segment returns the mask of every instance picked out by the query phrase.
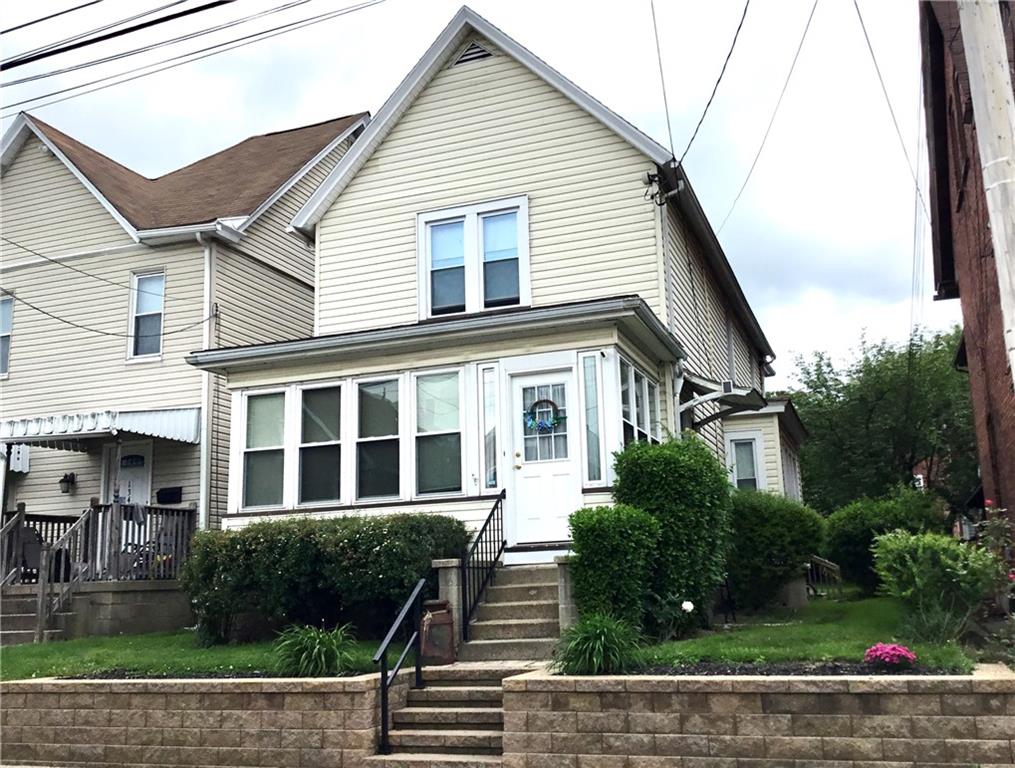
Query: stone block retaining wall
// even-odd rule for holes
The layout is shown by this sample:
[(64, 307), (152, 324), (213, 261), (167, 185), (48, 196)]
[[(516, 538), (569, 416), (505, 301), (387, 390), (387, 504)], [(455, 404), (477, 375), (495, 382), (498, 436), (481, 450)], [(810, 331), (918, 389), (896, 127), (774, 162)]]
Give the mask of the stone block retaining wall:
[(536, 671), (504, 681), (504, 768), (910, 768), (953, 765), (1008, 766), (1015, 764), (1015, 675), (1000, 673), (985, 677), (778, 678), (722, 677), (555, 677)]
[[(0, 765), (48, 765), (117, 768), (128, 766), (262, 766), (328, 768), (357, 768), (364, 757), (375, 753), (379, 723), (377, 674), (337, 679), (283, 679), (135, 681), (26, 681), (0, 684)], [(408, 685), (405, 678), (391, 689), (392, 710), (404, 705)]]

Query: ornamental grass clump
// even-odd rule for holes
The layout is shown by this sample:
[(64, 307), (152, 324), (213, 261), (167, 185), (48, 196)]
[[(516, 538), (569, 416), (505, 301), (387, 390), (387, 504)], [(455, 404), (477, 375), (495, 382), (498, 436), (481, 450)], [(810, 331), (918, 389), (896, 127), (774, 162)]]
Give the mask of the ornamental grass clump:
[(554, 653), (553, 668), (563, 675), (598, 675), (621, 674), (631, 670), (637, 665), (637, 653), (640, 641), (639, 634), (632, 626), (623, 621), (608, 615), (592, 613), (581, 617), (575, 624), (563, 632)]
[(348, 674), (352, 668), (352, 651), (355, 645), (355, 639), (351, 625), (345, 624), (330, 630), (312, 626), (291, 626), (280, 634), (273, 648), (276, 658), (276, 666), (279, 673), (286, 676), (307, 677), (330, 677)]
[(888, 644), (879, 642), (867, 649), (864, 655), (864, 662), (883, 669), (907, 669), (913, 666), (917, 659), (917, 655), (904, 645), (896, 644)]

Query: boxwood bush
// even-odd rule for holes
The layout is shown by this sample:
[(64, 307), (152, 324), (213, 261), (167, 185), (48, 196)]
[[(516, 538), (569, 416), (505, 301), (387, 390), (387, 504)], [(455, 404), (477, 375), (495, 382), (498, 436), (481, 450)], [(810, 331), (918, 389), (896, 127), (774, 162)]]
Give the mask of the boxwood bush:
[(659, 524), (653, 516), (642, 510), (623, 504), (580, 509), (570, 516), (573, 555), (571, 565), (575, 601), (580, 615), (599, 614), (611, 615), (636, 628), (641, 626), (659, 535)]
[(878, 579), (873, 567), (874, 563), (871, 549), (876, 536), (894, 530), (903, 530), (913, 533), (924, 532), (944, 532), (947, 517), (943, 503), (935, 494), (921, 492), (910, 488), (900, 488), (890, 497), (875, 500), (863, 498), (833, 512), (828, 518), (827, 551), (829, 559), (840, 565), (844, 579), (858, 585), (865, 594), (870, 595), (876, 591)]
[[(659, 444), (633, 443), (616, 455), (614, 493), (615, 501), (647, 511), (659, 522), (660, 532), (654, 565), (651, 591), (655, 606), (651, 614), (662, 615), (677, 610), (683, 601), (690, 600), (696, 608), (710, 605), (714, 593), (724, 576), (731, 502), (728, 473), (711, 449), (696, 435), (687, 432), (683, 438)], [(702, 609), (697, 615), (704, 617), (708, 613)]]
[(431, 559), (462, 557), (470, 534), (461, 522), (442, 515), (405, 514), (380, 517), (349, 517), (324, 520), (297, 520), (259, 523), (239, 530), (200, 532), (194, 537), (191, 552), (183, 571), (183, 583), (192, 600), (202, 636), (207, 643), (229, 640), (236, 616), (252, 613), (278, 626), (292, 623), (332, 626), (340, 622), (353, 622), (362, 638), (385, 628), (418, 579), (431, 574)]
[(733, 494), (732, 517), (732, 534), (728, 566), (732, 592), (738, 606), (751, 610), (760, 608), (773, 600), (782, 586), (802, 573), (810, 555), (822, 552), (826, 521), (817, 512), (795, 501), (768, 493), (755, 491), (738, 491)]

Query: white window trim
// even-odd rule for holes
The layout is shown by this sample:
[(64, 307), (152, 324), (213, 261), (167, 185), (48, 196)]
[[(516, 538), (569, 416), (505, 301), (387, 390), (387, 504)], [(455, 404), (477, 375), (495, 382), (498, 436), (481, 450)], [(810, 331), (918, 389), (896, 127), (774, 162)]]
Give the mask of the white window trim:
[[(294, 386), (295, 418), (292, 427), (295, 452), (294, 463), (296, 489), (293, 501), (295, 507), (306, 508), (333, 506), (340, 503), (347, 496), (346, 475), (344, 469), (346, 464), (347, 442), (346, 414), (347, 386), (344, 380), (339, 381), (317, 382), (309, 384), (298, 384)], [(334, 499), (306, 502), (300, 501), (301, 461), (302, 449), (306, 447), (335, 446), (340, 446), (339, 497)], [(302, 439), (302, 405), (303, 393), (322, 389), (339, 389), (339, 416), (340, 420), (338, 440), (320, 442), (304, 443)], [(290, 423), (286, 420), (286, 441), (288, 450)]]
[[(161, 361), (164, 349), (166, 310), (166, 287), (168, 283), (165, 267), (151, 268), (131, 273), (131, 286), (129, 304), (127, 342), (127, 363), (133, 363)], [(163, 280), (163, 289), (159, 343), (159, 351), (155, 353), (139, 355), (134, 353), (134, 340), (136, 311), (137, 309), (138, 283), (140, 279), (162, 274)]]
[(762, 461), (763, 453), (764, 437), (761, 430), (745, 430), (741, 431), (726, 431), (725, 438), (726, 461), (731, 484), (736, 488), (737, 482), (733, 442), (752, 441), (754, 455), (757, 490), (762, 491), (768, 490), (767, 486), (765, 469)]
[(518, 246), (519, 304), (510, 306), (530, 306), (532, 302), (530, 270), (528, 196), (524, 195), (487, 201), (474, 204), (425, 212), (417, 214), (418, 317), (421, 321), (435, 316), (431, 312), (430, 269), (431, 263), (428, 230), (430, 225), (457, 220), (464, 220), (464, 263), (466, 308), (463, 312), (439, 314), (435, 317), (446, 317), (488, 311), (496, 311), (507, 307), (484, 308), (483, 303), (482, 278), (482, 241), (480, 220), (483, 216), (516, 210), (518, 214)]
[[(410, 447), (409, 445), (411, 476), (411, 499), (440, 498), (462, 496), (466, 494), (466, 461), (467, 442), (465, 432), (466, 411), (465, 406), (465, 369), (460, 367), (416, 370), (409, 372), (409, 386), (411, 398), (411, 420), (408, 426)], [(460, 437), (460, 487), (458, 491), (419, 492), (416, 468), (417, 454), (416, 445), (418, 437), (422, 435), (444, 435), (457, 433)], [(446, 373), (456, 373), (458, 377), (458, 396), (459, 422), (457, 430), (422, 432), (417, 431), (417, 379)]]
[[(576, 371), (581, 432), (579, 443), (581, 448), (583, 487), (605, 487), (607, 483), (605, 424), (604, 413), (605, 409), (603, 363), (604, 355), (600, 349), (590, 352), (579, 352)], [(587, 408), (585, 389), (585, 359), (593, 359), (597, 391), (597, 427), (599, 438), (599, 456), (600, 478), (592, 481), (589, 476), (589, 465), (590, 453), (587, 438)]]
[(0, 381), (5, 380), (10, 376), (10, 358), (13, 347), (13, 333), (15, 301), (12, 295), (0, 296), (0, 303), (5, 302), (10, 302), (11, 329), (5, 333), (0, 333), (0, 337), (4, 336), (8, 337), (8, 350), (7, 371), (0, 372)]

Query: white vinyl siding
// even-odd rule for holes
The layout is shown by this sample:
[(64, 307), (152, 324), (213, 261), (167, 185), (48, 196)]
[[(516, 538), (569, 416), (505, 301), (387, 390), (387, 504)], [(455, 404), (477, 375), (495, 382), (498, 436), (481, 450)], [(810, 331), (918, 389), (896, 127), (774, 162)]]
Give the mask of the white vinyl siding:
[(323, 334), (417, 321), (419, 309), (416, 250), (416, 214), (511, 196), (528, 195), (532, 304), (536, 306), (622, 294), (639, 294), (663, 317), (658, 275), (655, 205), (644, 199), (643, 175), (654, 167), (648, 159), (549, 85), (503, 54), (438, 72), (324, 216), (318, 228), (320, 255), (319, 332)]
[[(3, 285), (25, 300), (91, 330), (72, 327), (21, 304), (17, 308), (16, 373), (0, 384), (4, 418), (105, 410), (193, 407), (200, 405), (200, 372), (184, 362), (186, 354), (203, 346), (203, 249), (195, 243), (157, 248), (142, 247), (129, 255), (106, 253), (74, 259), (73, 265), (115, 284), (72, 273), (63, 264), (46, 262), (2, 270)], [(161, 359), (133, 365), (126, 354), (131, 300), (131, 274), (164, 268), (166, 285)], [(54, 350), (63, 350), (66, 354), (54, 355)]]
[(315, 258), (313, 246), (307, 244), (302, 236), (286, 231), (292, 219), (310, 196), (324, 180), (349, 148), (351, 139), (347, 139), (325, 156), (257, 219), (246, 231), (242, 247), (261, 261), (311, 286), (314, 284)]
[[(49, 256), (95, 250), (100, 248), (130, 245), (133, 241), (120, 224), (87, 188), (83, 186), (69, 169), (36, 137), (27, 140), (2, 176), (3, 202), (0, 218), (4, 237)], [(4, 241), (0, 246), (4, 262), (37, 258)]]

